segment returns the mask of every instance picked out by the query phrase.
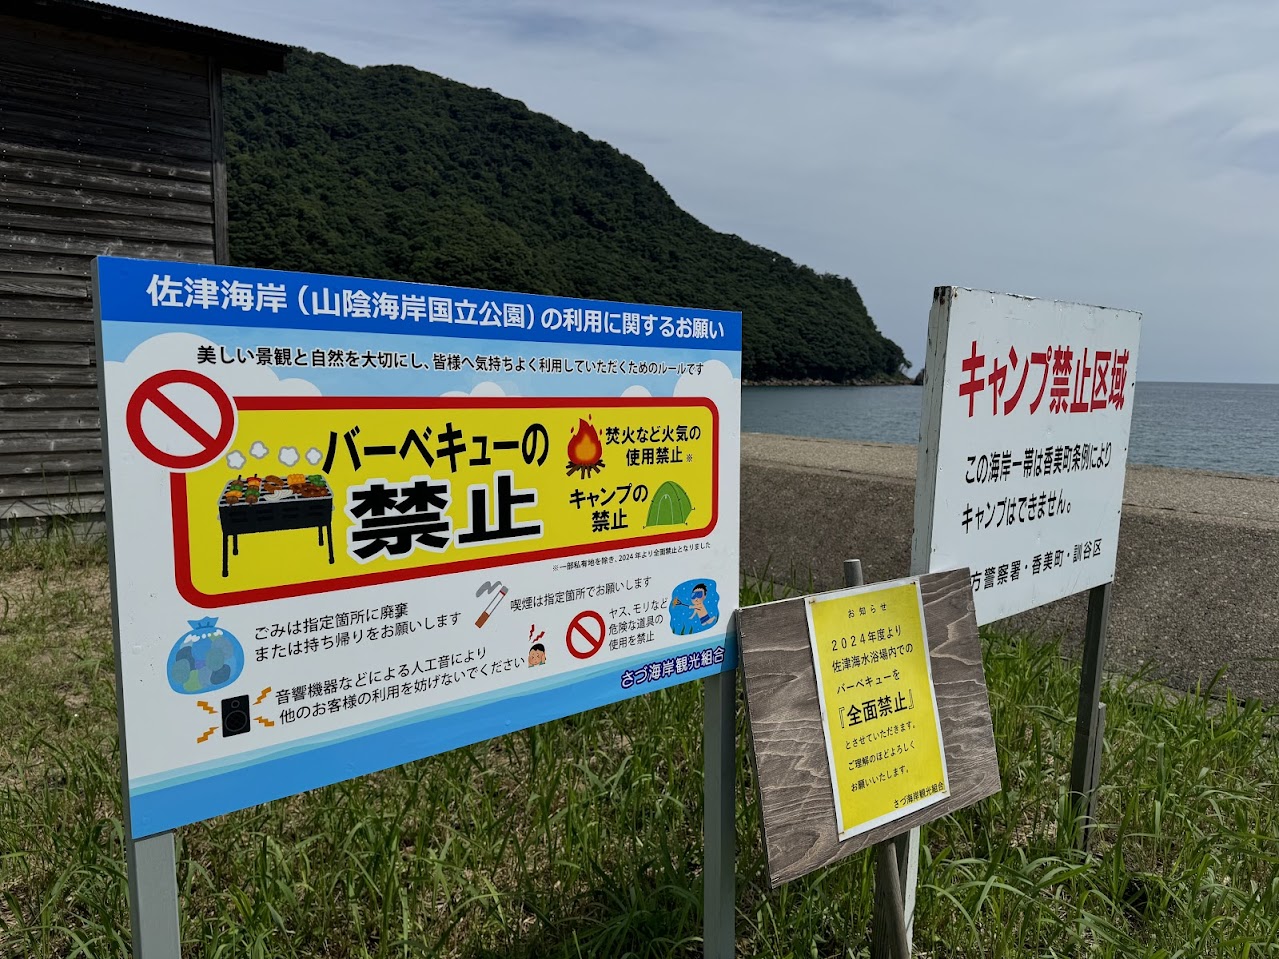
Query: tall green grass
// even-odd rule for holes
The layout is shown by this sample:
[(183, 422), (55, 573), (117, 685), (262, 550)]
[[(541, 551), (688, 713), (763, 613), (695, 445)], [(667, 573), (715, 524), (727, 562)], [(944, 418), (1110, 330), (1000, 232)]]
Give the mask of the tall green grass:
[[(180, 830), (178, 876), (186, 955), (214, 957), (657, 957), (701, 954), (701, 687), (694, 683)], [(1003, 792), (926, 828), (914, 941), (922, 956), (1279, 956), (1279, 754), (1276, 713), (1221, 691), (1177, 695), (1142, 677), (1110, 681), (1098, 838), (1090, 858), (1069, 851), (1072, 824), (1065, 792), (1078, 674), (1053, 643), (990, 634), (984, 642)], [(100, 541), (57, 533), (9, 541), (0, 556), (0, 957), (117, 957), (128, 945), (106, 569)], [(751, 956), (826, 957), (867, 955), (872, 884), (868, 855), (768, 892), (744, 727), (739, 730), (738, 953)], [(768, 588), (747, 584), (744, 603), (772, 598)]]

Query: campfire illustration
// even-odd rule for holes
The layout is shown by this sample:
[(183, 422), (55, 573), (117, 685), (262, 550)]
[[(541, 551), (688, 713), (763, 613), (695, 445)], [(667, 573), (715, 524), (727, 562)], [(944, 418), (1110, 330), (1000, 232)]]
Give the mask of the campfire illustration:
[(585, 419), (579, 419), (579, 427), (567, 447), (569, 461), (566, 470), (566, 475), (578, 473), (585, 479), (604, 468), (602, 444), (594, 427)]

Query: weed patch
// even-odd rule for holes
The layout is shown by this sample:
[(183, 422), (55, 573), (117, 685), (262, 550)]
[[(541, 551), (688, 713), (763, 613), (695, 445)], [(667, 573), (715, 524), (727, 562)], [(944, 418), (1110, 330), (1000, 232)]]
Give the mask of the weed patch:
[[(315, 959), (334, 957), (655, 957), (701, 955), (701, 686), (693, 683), (179, 830), (178, 875), (186, 956)], [(1067, 851), (1072, 826), (1066, 793), (1078, 673), (1053, 644), (989, 634), (983, 643), (1004, 792), (925, 829), (915, 933), (917, 954), (930, 957), (1097, 956), (1264, 956), (1279, 952), (1279, 718), (1260, 704), (1201, 693), (1175, 694), (1141, 677), (1110, 681), (1098, 840), (1091, 858)], [(100, 543), (71, 538), (48, 543), (9, 542), (0, 553), (0, 831), (0, 958), (115, 957), (125, 953), (128, 932), (106, 571)], [(837, 957), (867, 956), (873, 874), (868, 854), (768, 892), (743, 718), (739, 731), (738, 906), (739, 953), (752, 956)], [(744, 602), (776, 598), (765, 580), (746, 584)]]

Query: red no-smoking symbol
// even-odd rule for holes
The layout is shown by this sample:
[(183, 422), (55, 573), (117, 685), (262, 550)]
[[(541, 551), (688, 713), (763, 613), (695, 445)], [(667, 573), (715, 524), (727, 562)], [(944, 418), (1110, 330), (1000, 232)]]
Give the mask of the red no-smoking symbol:
[(175, 470), (192, 470), (206, 465), (219, 457), (231, 441), (235, 427), (235, 408), (225, 391), (207, 376), (187, 370), (171, 370), (151, 376), (138, 386), (130, 398), (126, 410), (126, 428), (135, 446), (146, 458), (160, 466)]
[(589, 610), (576, 615), (570, 623), (566, 633), (566, 642), (568, 650), (576, 659), (587, 659), (596, 654), (603, 645), (606, 631), (604, 620), (599, 613)]

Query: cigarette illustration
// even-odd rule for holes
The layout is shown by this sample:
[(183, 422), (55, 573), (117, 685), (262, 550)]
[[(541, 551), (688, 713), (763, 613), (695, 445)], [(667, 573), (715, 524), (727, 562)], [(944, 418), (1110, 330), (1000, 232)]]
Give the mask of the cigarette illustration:
[(476, 592), (477, 598), (487, 594), (495, 594), (475, 622), (476, 628), (482, 628), (507, 594), (508, 590), (499, 580), (498, 582), (485, 582)]

